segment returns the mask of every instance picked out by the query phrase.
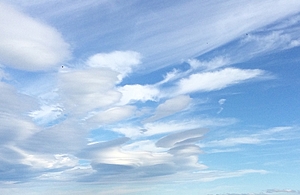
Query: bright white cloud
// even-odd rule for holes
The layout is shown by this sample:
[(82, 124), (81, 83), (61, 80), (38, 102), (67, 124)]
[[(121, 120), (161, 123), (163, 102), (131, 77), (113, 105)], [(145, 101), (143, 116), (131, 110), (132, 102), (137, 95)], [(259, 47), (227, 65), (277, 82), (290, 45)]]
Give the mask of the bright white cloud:
[(156, 87), (149, 85), (142, 85), (136, 84), (134, 85), (127, 85), (118, 88), (118, 91), (120, 91), (122, 95), (120, 102), (122, 105), (138, 101), (140, 101), (144, 102), (149, 100), (152, 101), (156, 101), (159, 95), (159, 91)]
[(86, 62), (88, 66), (93, 67), (103, 67), (111, 69), (121, 74), (117, 77), (121, 80), (125, 77), (130, 73), (132, 72), (132, 68), (140, 64), (141, 56), (139, 53), (132, 51), (113, 51), (115, 52), (107, 53), (99, 53), (92, 56)]
[(186, 78), (181, 79), (177, 84), (178, 88), (176, 93), (179, 94), (184, 94), (201, 91), (210, 91), (219, 90), (234, 84), (237, 84), (247, 80), (255, 78), (261, 76), (263, 76), (264, 72), (264, 71), (257, 69), (244, 69), (230, 68), (226, 68), (218, 71), (208, 72), (206, 72), (193, 74)]
[(167, 100), (163, 103), (158, 106), (153, 116), (144, 121), (145, 122), (149, 122), (157, 120), (163, 118), (181, 111), (187, 108), (191, 102), (193, 100), (188, 96), (182, 95), (171, 99)]
[(32, 71), (46, 70), (50, 69), (69, 58), (70, 53), (69, 50), (69, 46), (63, 39), (57, 30), (30, 17), (22, 13), (7, 5), (0, 3), (0, 9), (2, 10), (0, 14), (0, 24), (2, 27), (0, 30), (0, 62), (7, 66), (18, 69)]

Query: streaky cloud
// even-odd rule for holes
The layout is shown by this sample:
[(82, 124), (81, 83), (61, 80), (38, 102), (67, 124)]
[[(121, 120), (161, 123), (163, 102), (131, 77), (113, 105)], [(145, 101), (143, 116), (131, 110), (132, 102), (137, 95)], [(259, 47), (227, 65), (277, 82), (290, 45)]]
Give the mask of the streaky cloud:
[(22, 13), (11, 7), (3, 3), (0, 3), (1, 14), (0, 15), (0, 24), (2, 27), (0, 30), (0, 62), (9, 67), (29, 71), (40, 71), (53, 69), (70, 57), (70, 51), (69, 44), (64, 41), (61, 34), (54, 28)]

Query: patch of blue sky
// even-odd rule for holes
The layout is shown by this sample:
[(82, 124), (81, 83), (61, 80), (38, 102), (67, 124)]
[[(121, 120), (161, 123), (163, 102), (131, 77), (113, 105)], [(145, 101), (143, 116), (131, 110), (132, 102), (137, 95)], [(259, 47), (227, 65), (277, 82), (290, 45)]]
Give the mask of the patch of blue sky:
[(90, 143), (99, 142), (103, 142), (116, 139), (124, 136), (120, 134), (116, 132), (115, 132), (110, 129), (106, 127), (102, 128), (98, 128), (91, 131), (90, 132), (88, 136), (88, 139)]

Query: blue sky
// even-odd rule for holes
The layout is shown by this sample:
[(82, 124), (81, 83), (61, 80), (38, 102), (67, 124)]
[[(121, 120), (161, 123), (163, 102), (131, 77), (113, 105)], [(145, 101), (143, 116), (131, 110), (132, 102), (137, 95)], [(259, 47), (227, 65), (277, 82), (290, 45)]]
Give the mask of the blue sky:
[(61, 195), (104, 194), (166, 194), (243, 195), (300, 195), (299, 181), (300, 163), (300, 111), (300, 66), (300, 0), (234, 1), (148, 1), (88, 0), (45, 1), (1, 0), (0, 5), (0, 146), (0, 194), (57, 194)]

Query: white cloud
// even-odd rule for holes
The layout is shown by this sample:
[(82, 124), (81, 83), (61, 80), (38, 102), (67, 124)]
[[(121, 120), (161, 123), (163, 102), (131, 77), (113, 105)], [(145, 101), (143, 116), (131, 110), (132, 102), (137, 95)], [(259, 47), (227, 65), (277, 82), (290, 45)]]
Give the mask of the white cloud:
[(239, 145), (242, 144), (258, 144), (262, 142), (263, 141), (259, 138), (254, 137), (250, 136), (251, 137), (241, 137), (231, 138), (227, 138), (222, 140), (214, 141), (210, 142), (211, 145), (224, 146), (226, 147)]
[(223, 105), (225, 103), (226, 99), (221, 99), (217, 102), (221, 105)]
[(70, 117), (66, 120), (62, 121), (62, 122), (47, 128), (45, 128), (23, 141), (18, 146), (21, 148), (26, 149), (29, 153), (32, 152), (43, 154), (53, 154), (51, 155), (60, 154), (74, 154), (81, 150), (87, 143), (86, 139), (88, 136), (88, 129), (85, 128), (80, 120), (76, 118), (77, 119)]
[(236, 120), (235, 119), (227, 118), (197, 118), (199, 119), (189, 120), (175, 121), (159, 122), (147, 123), (140, 129), (145, 129), (146, 131), (142, 134), (149, 136), (159, 134), (174, 132), (188, 130), (188, 129), (205, 128), (215, 126), (224, 126), (230, 125), (236, 122)]
[(45, 105), (41, 106), (40, 110), (36, 110), (29, 113), (29, 116), (31, 116), (35, 122), (41, 125), (45, 125), (52, 121), (56, 120), (58, 118), (62, 115), (63, 109), (58, 105)]
[(186, 130), (178, 133), (175, 133), (168, 135), (157, 141), (156, 145), (157, 147), (161, 147), (168, 148), (180, 145), (190, 144), (195, 142), (201, 139), (208, 130), (206, 129), (194, 129), (190, 130)]
[(226, 68), (221, 70), (212, 72), (206, 72), (193, 74), (186, 78), (181, 79), (177, 84), (178, 88), (176, 90), (178, 95), (179, 94), (185, 94), (200, 91), (210, 91), (219, 90), (234, 84), (237, 84), (250, 79), (257, 78), (255, 77), (263, 76), (264, 72), (264, 71), (257, 69), (244, 69), (230, 68)]
[(0, 94), (1, 92), (0, 101), (0, 135), (1, 133), (0, 143), (10, 143), (14, 141), (24, 140), (40, 130), (30, 119), (30, 118), (26, 116), (28, 112), (32, 111), (32, 110), (37, 108), (37, 104), (34, 99), (26, 95), (17, 92), (17, 90), (12, 86), (3, 82), (0, 82)]
[(187, 108), (190, 104), (192, 100), (189, 96), (182, 95), (171, 99), (167, 100), (163, 103), (158, 106), (153, 116), (145, 120), (144, 122), (150, 122), (163, 118), (181, 111)]
[(201, 145), (203, 147), (232, 147), (245, 144), (256, 145), (266, 143), (273, 141), (284, 140), (294, 139), (298, 128), (297, 127), (283, 126), (278, 126), (280, 127), (276, 127), (265, 130), (261, 130), (255, 133), (241, 135), (241, 133), (238, 134), (240, 135), (224, 138), (226, 139), (213, 140)]
[(117, 73), (108, 69), (100, 68), (94, 68), (86, 70), (73, 70), (65, 72), (61, 72), (59, 76), (59, 93), (64, 100), (63, 104), (67, 109), (68, 112), (72, 111), (75, 114), (79, 112), (83, 113), (87, 111), (90, 111), (96, 108), (102, 108), (113, 104), (119, 101), (121, 94), (115, 89), (115, 85), (118, 80), (117, 77)]
[(187, 61), (193, 69), (198, 69), (211, 70), (219, 68), (227, 65), (230, 64), (230, 60), (229, 59), (222, 56), (220, 57), (216, 57), (212, 59), (209, 61), (200, 61), (196, 59), (190, 59)]
[(53, 169), (60, 168), (73, 167), (78, 164), (78, 160), (75, 156), (67, 154), (57, 154), (53, 155), (45, 154), (40, 154), (23, 150), (14, 146), (11, 146), (12, 151), (14, 151), (20, 154), (21, 158), (19, 159), (21, 164), (28, 165), (34, 169)]
[(91, 67), (102, 67), (109, 68), (119, 73), (120, 73), (118, 77), (120, 81), (121, 79), (125, 77), (130, 73), (132, 72), (132, 68), (140, 64), (141, 56), (139, 53), (132, 51), (113, 51), (115, 52), (107, 53), (99, 53), (92, 56), (87, 60), (86, 64)]
[[(193, 1), (175, 4), (166, 8), (153, 13), (143, 13), (144, 16), (135, 27), (136, 33), (134, 34), (137, 41), (135, 49), (143, 54), (145, 63), (150, 64), (151, 68), (156, 69), (157, 65), (164, 66), (179, 62), (181, 60), (191, 56), (198, 56), (213, 49), (231, 41), (242, 35), (260, 28), (266, 25), (274, 22), (280, 19), (298, 12), (300, 8), (300, 3), (294, 0), (287, 3), (283, 0), (275, 1), (237, 1), (223, 2), (216, 4), (211, 2)], [(168, 21), (176, 21), (171, 23)]]
[(24, 14), (5, 4), (0, 3), (0, 9), (2, 10), (0, 14), (0, 24), (2, 27), (0, 30), (0, 61), (6, 66), (18, 69), (32, 71), (46, 70), (50, 69), (69, 58), (70, 53), (69, 46), (62, 38), (59, 32), (55, 29), (32, 18)]
[(9, 114), (0, 112), (0, 125), (1, 123), (0, 130), (1, 137), (0, 142), (1, 144), (6, 143), (10, 143), (13, 141), (17, 141), (24, 140), (28, 138), (38, 132), (40, 129), (27, 118), (22, 117), (14, 114)]
[(142, 85), (136, 84), (134, 85), (126, 85), (118, 88), (118, 92), (119, 90), (122, 94), (121, 101), (120, 99), (120, 104), (124, 105), (125, 104), (131, 103), (136, 101), (140, 101), (144, 102), (149, 100), (152, 101), (156, 101), (157, 97), (158, 99), (159, 93), (160, 92), (156, 87), (149, 85)]
[[(243, 39), (241, 41), (241, 46), (240, 50), (242, 50), (244, 54), (238, 54), (240, 55), (244, 55), (245, 51), (250, 56), (261, 55), (261, 54), (273, 51), (287, 49), (294, 47), (299, 46), (299, 41), (296, 36), (292, 33), (281, 31), (283, 30), (279, 30), (277, 31), (273, 31), (265, 33), (249, 34)], [(244, 50), (241, 49), (244, 48)]]
[(134, 106), (124, 106), (120, 107), (115, 107), (109, 108), (109, 109), (95, 114), (95, 115), (88, 119), (87, 123), (91, 123), (91, 122), (99, 125), (103, 124), (107, 124), (116, 122), (130, 117), (133, 115), (136, 109)]

